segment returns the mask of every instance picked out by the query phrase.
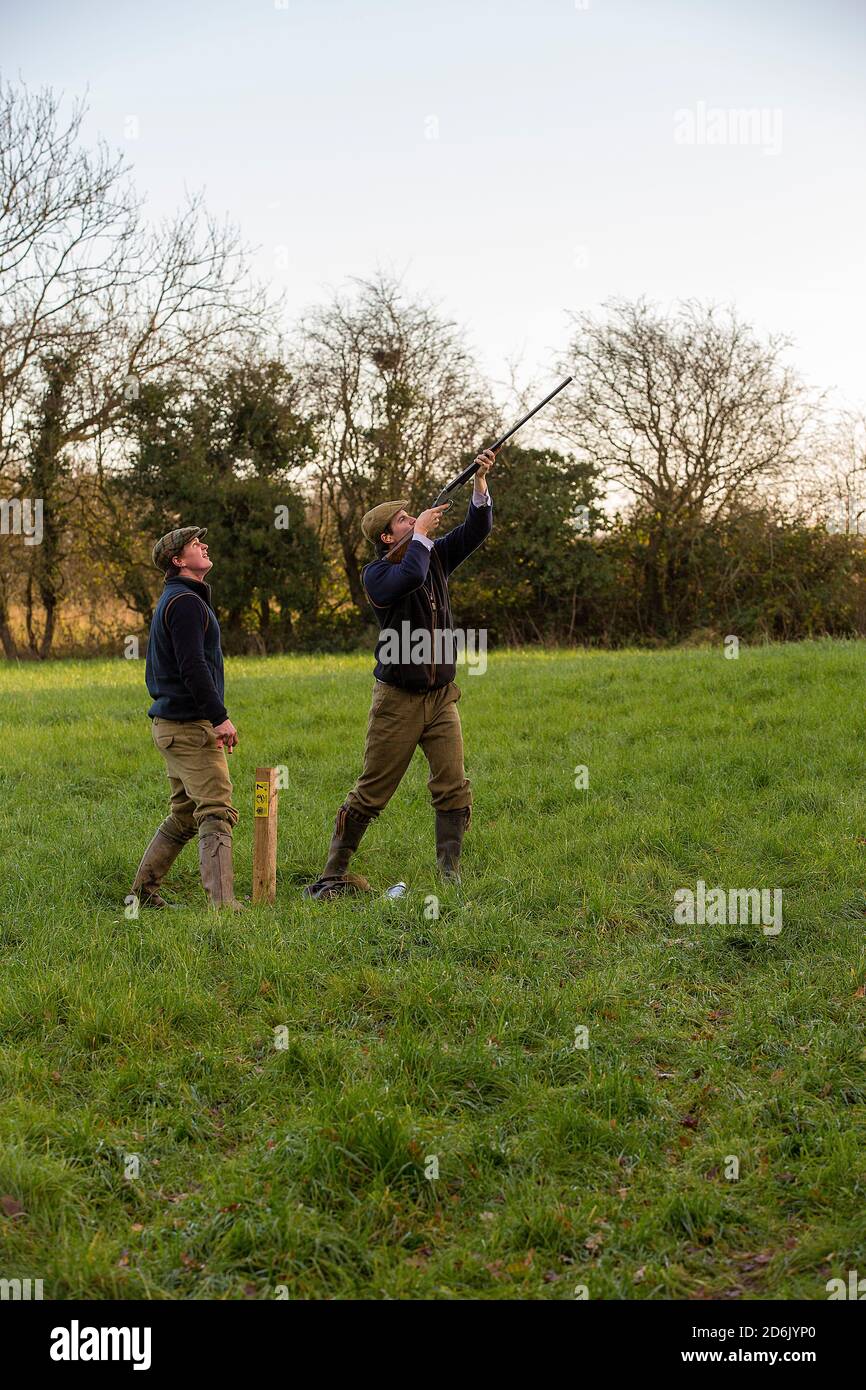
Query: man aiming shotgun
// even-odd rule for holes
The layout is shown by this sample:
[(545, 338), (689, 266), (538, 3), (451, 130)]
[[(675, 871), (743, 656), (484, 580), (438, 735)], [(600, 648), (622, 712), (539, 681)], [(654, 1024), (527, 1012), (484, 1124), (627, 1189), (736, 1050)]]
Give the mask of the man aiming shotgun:
[(305, 895), (321, 900), (348, 892), (371, 889), (365, 878), (348, 873), (349, 862), (371, 820), (382, 812), (405, 774), (416, 748), (420, 745), (431, 769), (428, 784), (434, 805), (437, 859), (444, 878), (458, 881), (462, 839), (471, 814), (471, 790), (464, 771), (462, 732), (456, 704), (462, 694), (454, 682), (455, 662), (448, 580), (453, 570), (484, 542), (492, 527), (492, 505), (485, 478), (495, 458), (492, 448), (476, 457), (474, 490), (465, 521), (439, 540), (432, 539), (450, 502), (425, 509), (415, 518), (407, 512), (407, 500), (384, 501), (369, 511), (362, 520), (363, 535), (377, 549), (377, 558), (363, 569), (363, 585), (380, 626), (376, 652), (375, 683), (368, 725), (362, 773), (339, 811), (322, 876), (304, 890)]
[[(464, 772), (462, 730), (456, 704), (462, 694), (454, 682), (455, 658), (448, 581), (451, 572), (482, 544), (492, 529), (492, 505), (485, 478), (501, 445), (573, 379), (569, 377), (443, 489), (433, 506), (414, 517), (408, 513), (406, 500), (386, 501), (371, 509), (362, 519), (362, 532), (377, 551), (377, 558), (363, 570), (363, 585), (379, 624), (375, 685), (369, 717), (362, 773), (339, 811), (322, 876), (303, 891), (317, 900), (371, 888), (364, 877), (348, 873), (349, 862), (370, 822), (383, 811), (404, 775), (419, 744), (431, 768), (428, 784), (435, 811), (436, 856), (444, 879), (458, 882), (462, 841), (471, 816), (471, 789)], [(465, 521), (442, 538), (433, 539), (452, 493), (474, 476), (473, 492)]]

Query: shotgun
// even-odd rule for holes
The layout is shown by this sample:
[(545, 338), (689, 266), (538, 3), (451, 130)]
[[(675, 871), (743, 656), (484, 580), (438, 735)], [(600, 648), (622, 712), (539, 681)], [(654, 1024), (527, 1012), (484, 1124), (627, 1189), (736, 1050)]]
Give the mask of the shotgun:
[[(562, 390), (573, 380), (573, 376), (568, 376), (559, 385), (492, 444), (487, 447), (495, 452)], [(441, 490), (432, 506), (451, 505), (451, 496), (477, 472), (478, 464), (473, 462), (452, 480)], [(400, 563), (412, 537), (411, 532), (398, 544), (393, 546), (387, 556), (392, 563)]]
[[(573, 380), (573, 376), (568, 376), (540, 402), (526, 414), (494, 443), (486, 447), (495, 452), (527, 422), (557, 395), (567, 385)], [(478, 464), (473, 462), (442, 489), (432, 506), (438, 506), (449, 500), (452, 494), (469, 480), (477, 472)]]

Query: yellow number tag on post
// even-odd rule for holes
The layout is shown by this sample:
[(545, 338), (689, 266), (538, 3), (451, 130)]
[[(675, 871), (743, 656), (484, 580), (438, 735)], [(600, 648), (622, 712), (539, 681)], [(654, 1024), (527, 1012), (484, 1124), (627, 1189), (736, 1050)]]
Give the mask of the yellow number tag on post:
[(269, 813), (269, 783), (265, 781), (255, 781), (254, 808), (254, 815), (257, 817), (268, 817)]

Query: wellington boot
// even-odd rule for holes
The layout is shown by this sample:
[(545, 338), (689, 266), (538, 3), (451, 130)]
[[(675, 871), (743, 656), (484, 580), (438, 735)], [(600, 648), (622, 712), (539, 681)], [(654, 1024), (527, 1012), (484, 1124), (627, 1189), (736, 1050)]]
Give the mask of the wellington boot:
[(245, 905), (234, 898), (232, 847), (232, 834), (225, 821), (208, 820), (201, 823), (199, 834), (199, 857), (201, 877), (211, 908), (226, 908), (236, 911), (245, 911)]
[(447, 882), (460, 883), (460, 861), (463, 837), (471, 815), (470, 807), (447, 811), (436, 810), (436, 840), (437, 860), (441, 876)]
[(166, 908), (170, 906), (158, 891), (163, 880), (183, 847), (184, 842), (168, 837), (160, 827), (156, 832), (145, 852), (137, 871), (131, 892), (138, 897), (141, 906), (151, 908)]
[(356, 892), (374, 891), (363, 876), (348, 873), (348, 866), (352, 856), (358, 847), (371, 818), (359, 815), (344, 804), (338, 812), (325, 866), (319, 879), (304, 888), (303, 895), (319, 900)]

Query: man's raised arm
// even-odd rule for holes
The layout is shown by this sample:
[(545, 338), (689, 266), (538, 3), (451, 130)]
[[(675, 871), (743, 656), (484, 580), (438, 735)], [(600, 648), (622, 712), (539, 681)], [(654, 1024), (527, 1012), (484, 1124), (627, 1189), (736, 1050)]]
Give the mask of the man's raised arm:
[(492, 529), (492, 501), (487, 487), (486, 474), (496, 458), (493, 450), (487, 450), (476, 459), (478, 470), (473, 479), (473, 491), (466, 518), (461, 524), (435, 542), (437, 553), (447, 576), (484, 542)]
[(444, 505), (437, 508), (430, 508), (420, 513), (415, 522), (411, 538), (401, 559), (397, 561), (385, 557), (373, 562), (365, 568), (363, 575), (364, 586), (371, 601), (376, 607), (387, 607), (424, 583), (429, 569), (429, 555), (434, 545), (428, 533), (435, 530), (446, 508)]

